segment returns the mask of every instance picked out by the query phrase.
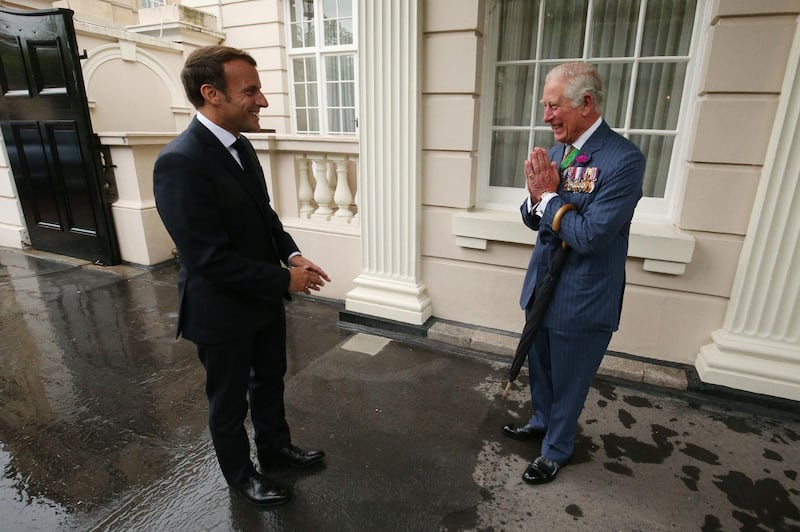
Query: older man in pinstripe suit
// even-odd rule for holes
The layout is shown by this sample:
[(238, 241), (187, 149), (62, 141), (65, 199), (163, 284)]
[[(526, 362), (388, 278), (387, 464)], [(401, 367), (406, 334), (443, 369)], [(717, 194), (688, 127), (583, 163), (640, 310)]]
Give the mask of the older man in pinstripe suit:
[[(543, 92), (544, 120), (551, 126), (557, 144), (548, 151), (536, 147), (524, 163), (529, 196), (521, 207), (523, 223), (539, 233), (523, 284), (521, 306), (528, 312), (536, 296), (536, 281), (544, 276), (557, 248), (563, 240), (572, 249), (528, 358), (531, 380), (531, 396), (535, 412), (527, 425), (507, 424), (502, 430), (508, 437), (523, 440), (543, 435), (541, 454), (526, 469), (522, 478), (527, 483), (540, 484), (552, 481), (572, 456), (578, 421), (592, 380), (608, 347), (613, 332), (618, 328), (625, 283), (625, 268), (631, 219), (642, 192), (644, 156), (636, 146), (610, 128), (601, 115), (603, 93), (601, 80), (595, 68), (585, 63), (568, 63), (555, 68), (548, 74)], [(559, 209), (569, 203), (577, 208), (563, 215), (557, 232), (551, 223)]]

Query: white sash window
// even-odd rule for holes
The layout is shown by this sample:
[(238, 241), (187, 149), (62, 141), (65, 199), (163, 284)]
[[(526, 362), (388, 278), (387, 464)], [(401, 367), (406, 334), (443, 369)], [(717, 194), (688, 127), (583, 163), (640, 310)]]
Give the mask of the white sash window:
[(325, 134), (355, 134), (357, 128), (356, 61), (356, 21), (354, 17), (354, 0), (287, 0), (289, 74), (291, 87), (292, 121), (296, 133)]
[(679, 158), (685, 152), (686, 128), (683, 120), (689, 110), (691, 86), (694, 79), (692, 56), (697, 47), (697, 0), (496, 0), (490, 3), (489, 23), (486, 39), (486, 77), (483, 89), (483, 131), (481, 139), (482, 183), (478, 194), (481, 207), (506, 209), (518, 205), (524, 195), (522, 164), (532, 146), (550, 147), (554, 143), (552, 131), (543, 121), (543, 109), (539, 102), (547, 72), (560, 63), (581, 60), (596, 65), (603, 79), (605, 92), (603, 115), (611, 127), (631, 140), (644, 152), (647, 161), (644, 183), (644, 197), (637, 210), (636, 220), (668, 222), (677, 203)]

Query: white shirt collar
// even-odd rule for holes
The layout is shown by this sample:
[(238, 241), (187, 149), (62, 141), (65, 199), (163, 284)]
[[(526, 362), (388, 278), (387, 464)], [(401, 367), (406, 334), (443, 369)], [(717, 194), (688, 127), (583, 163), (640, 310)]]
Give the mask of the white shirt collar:
[(237, 137), (225, 129), (213, 122), (199, 111), (198, 111), (196, 116), (199, 122), (209, 129), (212, 134), (227, 148), (230, 149), (231, 145), (237, 140)]
[(580, 150), (583, 146), (588, 140), (591, 136), (600, 126), (602, 122), (602, 117), (599, 117), (585, 132), (578, 137), (575, 142), (571, 143), (576, 149)]

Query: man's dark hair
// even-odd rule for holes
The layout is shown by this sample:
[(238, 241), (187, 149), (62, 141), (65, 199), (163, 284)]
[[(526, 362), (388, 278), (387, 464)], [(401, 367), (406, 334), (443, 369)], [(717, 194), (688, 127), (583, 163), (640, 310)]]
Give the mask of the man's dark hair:
[(187, 97), (195, 108), (201, 108), (205, 102), (200, 89), (205, 84), (209, 84), (221, 91), (223, 94), (227, 95), (227, 86), (224, 73), (224, 64), (236, 60), (243, 60), (256, 67), (256, 60), (246, 52), (242, 50), (230, 47), (217, 45), (199, 48), (191, 53), (188, 57), (181, 73), (181, 78)]

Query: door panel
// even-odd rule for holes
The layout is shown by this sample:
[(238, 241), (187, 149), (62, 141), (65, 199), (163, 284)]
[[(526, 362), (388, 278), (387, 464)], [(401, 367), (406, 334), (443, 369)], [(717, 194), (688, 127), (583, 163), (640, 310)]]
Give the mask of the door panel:
[(105, 264), (118, 264), (120, 260), (110, 207), (105, 195), (100, 147), (92, 130), (72, 20), (73, 11), (65, 9), (25, 12), (16, 12), (0, 9), (0, 124), (32, 245), (38, 249), (86, 259)]

